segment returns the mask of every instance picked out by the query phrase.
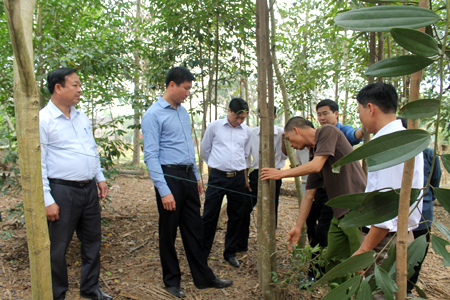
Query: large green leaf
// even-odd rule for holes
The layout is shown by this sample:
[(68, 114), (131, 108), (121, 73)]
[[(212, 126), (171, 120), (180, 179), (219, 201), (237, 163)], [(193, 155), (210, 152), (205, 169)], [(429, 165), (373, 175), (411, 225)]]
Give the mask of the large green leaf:
[(326, 205), (331, 207), (349, 209), (353, 209), (360, 206), (360, 205), (364, 199), (367, 195), (367, 193), (354, 193), (356, 194), (351, 194), (343, 195), (336, 197), (326, 202)]
[(450, 254), (446, 248), (447, 245), (450, 245), (450, 242), (447, 241), (435, 235), (433, 235), (432, 238), (432, 244), (433, 248), (436, 252), (437, 253), (443, 257), (443, 259), (444, 265), (449, 266), (450, 264)]
[(450, 241), (450, 229), (448, 228), (444, 225), (436, 221), (433, 221), (433, 223), (440, 232)]
[(372, 292), (369, 284), (367, 280), (368, 279), (366, 279), (361, 282), (359, 290), (355, 300), (368, 300), (372, 299)]
[(412, 29), (404, 28), (391, 28), (390, 31), (394, 39), (399, 45), (417, 55), (426, 57), (430, 57), (439, 55), (440, 51), (438, 46), (434, 39), (429, 35), (425, 33)]
[(389, 249), (387, 254), (387, 258), (384, 259), (381, 264), (380, 267), (388, 273), (391, 279), (395, 279), (396, 267), (395, 269), (396, 257), (396, 245), (394, 242)]
[[(345, 227), (357, 227), (381, 223), (391, 219), (398, 215), (398, 209), (400, 193), (400, 189), (383, 192), (377, 191), (369, 196), (371, 197), (370, 202), (366, 203), (357, 209), (354, 209), (345, 215), (341, 222), (340, 226)], [(420, 190), (412, 189), (410, 203), (412, 204), (417, 200)]]
[(366, 158), (366, 161), (369, 166), (369, 171), (375, 171), (390, 167), (404, 162), (414, 157), (427, 148), (431, 140), (431, 136), (430, 133), (424, 130), (416, 129), (409, 129), (396, 132), (381, 136), (364, 144), (364, 145), (356, 149), (332, 165), (333, 168), (338, 168), (349, 163)]
[(428, 245), (428, 243), (426, 240), (426, 235), (422, 235), (414, 240), (408, 247), (407, 252), (407, 265), (408, 279), (415, 273), (414, 267), (418, 265), (418, 263), (422, 261), (425, 255), (425, 252)]
[(397, 290), (398, 289), (396, 284), (393, 280), (389, 278), (389, 276), (386, 271), (385, 271), (377, 265), (376, 264), (374, 273), (375, 275), (376, 281), (378, 285), (384, 293), (385, 298), (388, 300), (394, 300), (394, 294)]
[(339, 264), (329, 271), (323, 276), (315, 283), (310, 287), (312, 288), (335, 278), (342, 277), (356, 272), (362, 270), (366, 268), (375, 262), (375, 256), (374, 258), (375, 251), (371, 250), (358, 255), (353, 256), (343, 262)]
[(440, 156), (445, 169), (446, 169), (449, 174), (450, 172), (450, 154), (445, 154)]
[(351, 30), (375, 32), (385, 32), (389, 31), (391, 27), (411, 28), (412, 29), (423, 27), (434, 23), (440, 20), (440, 16), (431, 10), (413, 6), (389, 5), (391, 6), (378, 6), (355, 9), (342, 13), (335, 18), (335, 23), (343, 28)]
[(440, 105), (440, 101), (436, 99), (420, 99), (415, 101), (409, 102), (400, 108), (398, 115), (404, 118), (413, 119), (427, 118), (434, 117), (437, 113)]
[(374, 64), (367, 69), (364, 74), (367, 76), (384, 77), (393, 77), (407, 75), (414, 73), (423, 69), (435, 61), (423, 56), (413, 55), (403, 55), (405, 56), (400, 56), (384, 59)]
[(321, 299), (324, 300), (334, 300), (338, 299), (342, 300), (346, 300), (352, 297), (356, 292), (359, 287), (361, 281), (361, 277), (359, 276), (355, 276), (357, 277), (353, 277), (341, 284), (336, 288), (332, 290), (326, 295)]
[(442, 188), (432, 187), (433, 191), (434, 194), (441, 205), (450, 213), (450, 190), (448, 189)]

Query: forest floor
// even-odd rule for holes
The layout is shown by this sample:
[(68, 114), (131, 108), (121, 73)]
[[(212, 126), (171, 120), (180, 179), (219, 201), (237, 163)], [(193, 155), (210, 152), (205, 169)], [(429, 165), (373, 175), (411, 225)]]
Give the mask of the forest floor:
[[(116, 299), (173, 299), (163, 288), (158, 245), (158, 217), (153, 186), (148, 176), (128, 177), (122, 175), (110, 188), (112, 210), (104, 209), (102, 213), (103, 229), (103, 239), (101, 253), (101, 267), (100, 284), (103, 290)], [(255, 220), (253, 215), (252, 220), (248, 252), (236, 254), (241, 264), (239, 269), (230, 267), (222, 258), (226, 225), (226, 216), (222, 222), (222, 226), (218, 229), (209, 262), (210, 266), (218, 278), (235, 280), (231, 287), (218, 290), (214, 289), (198, 290), (193, 284), (180, 236), (177, 238), (176, 245), (182, 273), (182, 286), (188, 299), (260, 299), (257, 266), (257, 249)], [(12, 237), (0, 239), (0, 299), (31, 299), (31, 287), (25, 226), (16, 220), (3, 218), (0, 232), (10, 233)], [(443, 266), (442, 258), (430, 248), (421, 273), (418, 285), (425, 291), (429, 299), (450, 299), (450, 268)], [(277, 269), (281, 279), (288, 277), (292, 272), (291, 254), (286, 250), (286, 237), (295, 222), (298, 210), (297, 198), (281, 195), (277, 236)], [(68, 249), (67, 257), (69, 280), (69, 288), (66, 299), (80, 299), (79, 292), (80, 266), (79, 241), (75, 236)], [(298, 290), (298, 284), (292, 284), (281, 290), (280, 299), (321, 299), (327, 290), (326, 286), (319, 287), (312, 291)], [(15, 207), (21, 200), (21, 194), (0, 196), (0, 210), (5, 218), (5, 211)], [(436, 206), (434, 219), (450, 227), (450, 216), (442, 207)], [(288, 196), (294, 188), (293, 182), (285, 182), (283, 188)], [(437, 235), (442, 235), (434, 230)]]

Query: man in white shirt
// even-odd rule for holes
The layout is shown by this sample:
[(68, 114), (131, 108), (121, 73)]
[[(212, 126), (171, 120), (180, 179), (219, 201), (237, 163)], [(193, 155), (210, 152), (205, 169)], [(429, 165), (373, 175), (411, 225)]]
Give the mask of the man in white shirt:
[(104, 200), (108, 194), (108, 190), (102, 170), (90, 122), (86, 115), (74, 107), (79, 101), (81, 93), (80, 81), (75, 69), (61, 68), (55, 70), (48, 75), (48, 88), (51, 94), (51, 98), (46, 107), (41, 110), (39, 115), (40, 119), (41, 161), (44, 195), (50, 240), (51, 244), (50, 249), (52, 276), (53, 299), (64, 299), (68, 286), (67, 267), (65, 253), (76, 229), (78, 239), (81, 241), (81, 255), (82, 263), (81, 267), (80, 296), (89, 299), (113, 299), (103, 292), (99, 285), (101, 234), (101, 210), (99, 202), (99, 196)]
[(208, 187), (205, 194), (204, 212), (202, 218), (204, 227), (203, 240), (204, 247), (207, 255), (211, 252), (223, 198), (226, 194), (228, 202), (227, 209), (228, 220), (225, 241), (224, 259), (233, 267), (240, 267), (235, 255), (237, 247), (238, 236), (243, 216), (245, 199), (243, 195), (249, 187), (247, 176), (247, 170), (249, 166), (246, 161), (250, 152), (251, 129), (243, 123), (248, 114), (248, 105), (242, 98), (233, 98), (230, 103), (227, 117), (210, 123), (205, 132), (201, 147), (201, 152), (204, 160), (210, 168)]
[[(249, 175), (250, 187), (249, 193), (250, 195), (245, 203), (243, 221), (238, 239), (237, 252), (244, 252), (248, 250), (249, 227), (250, 225), (251, 213), (257, 203), (259, 171), (259, 153), (260, 131), (260, 125), (252, 130), (250, 153), (250, 155), (247, 160), (247, 164), (250, 164), (250, 156), (254, 158), (250, 166), (253, 170)], [(280, 169), (284, 167), (287, 156), (286, 148), (283, 137), (284, 135), (284, 129), (278, 126), (274, 126), (275, 168)], [(276, 219), (278, 214), (279, 198), (282, 180), (276, 180), (276, 193), (275, 197), (276, 209)], [(276, 107), (274, 107), (274, 118), (277, 119), (276, 111)]]
[[(357, 96), (359, 116), (363, 125), (369, 133), (375, 134), (372, 138), (372, 140), (384, 135), (398, 131), (405, 130), (402, 124), (401, 120), (397, 120), (396, 113), (398, 101), (398, 97), (395, 89), (392, 85), (384, 83), (374, 83), (368, 85), (361, 90)], [(386, 246), (397, 231), (398, 216), (394, 219), (378, 224), (362, 228), (361, 245), (354, 255), (362, 253), (371, 250), (378, 252), (382, 251), (378, 261), (380, 263), (387, 253), (391, 245)], [(402, 163), (392, 167), (368, 173), (367, 184), (365, 192), (369, 192), (385, 188), (388, 189), (392, 188), (397, 189), (401, 188), (404, 164)], [(412, 188), (419, 189), (423, 188), (424, 167), (422, 153), (415, 157), (415, 161)], [(422, 204), (421, 200), (419, 204), (415, 209), (417, 202), (410, 206), (409, 226), (408, 230), (412, 230), (418, 227), (421, 218)], [(374, 295), (374, 299), (384, 299), (384, 295), (379, 293)], [(365, 274), (367, 276), (373, 273), (373, 267)]]

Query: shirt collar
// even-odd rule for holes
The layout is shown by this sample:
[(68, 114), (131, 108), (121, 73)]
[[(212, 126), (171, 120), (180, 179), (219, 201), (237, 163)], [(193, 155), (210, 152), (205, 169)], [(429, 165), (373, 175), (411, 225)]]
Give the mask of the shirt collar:
[(372, 138), (373, 139), (374, 139), (387, 134), (398, 131), (405, 130), (405, 129), (402, 124), (401, 120), (396, 120), (389, 123), (379, 130)]
[[(165, 108), (170, 107), (173, 109), (173, 106), (166, 101), (162, 96), (161, 94), (158, 98), (158, 102), (161, 107), (165, 109)], [(177, 102), (177, 107), (178, 107), (182, 104), (178, 103)]]
[[(49, 108), (50, 113), (53, 118), (55, 119), (61, 116), (61, 115), (64, 116), (64, 114), (50, 99), (47, 105)], [(70, 109), (70, 115), (72, 119), (80, 113), (73, 105)]]
[(242, 125), (245, 123), (241, 123), (239, 126), (235, 127), (234, 127), (229, 123), (228, 118), (227, 116), (223, 119), (222, 124), (223, 125), (224, 125), (228, 124), (231, 128), (235, 128), (244, 129), (244, 127)]

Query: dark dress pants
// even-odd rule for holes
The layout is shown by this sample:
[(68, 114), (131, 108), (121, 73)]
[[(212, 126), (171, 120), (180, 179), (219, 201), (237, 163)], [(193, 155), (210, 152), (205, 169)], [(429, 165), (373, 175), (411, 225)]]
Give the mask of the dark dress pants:
[[(333, 217), (333, 209), (325, 204), (329, 200), (325, 189), (321, 188), (316, 191), (315, 199), (311, 208), (311, 210), (306, 221), (307, 227), (307, 232), (311, 247), (315, 247), (318, 243), (322, 248), (328, 247), (328, 233), (330, 226), (331, 221)], [(316, 278), (317, 277), (314, 273), (313, 268), (310, 267), (308, 274), (312, 277)], [(313, 266), (323, 274), (325, 273), (325, 268), (320, 267), (317, 265)], [(313, 258), (315, 258), (317, 254), (313, 253)]]
[[(227, 229), (225, 239), (225, 249), (223, 254), (225, 259), (234, 257), (237, 249), (238, 235), (241, 227), (244, 209), (245, 198), (245, 176), (244, 172), (240, 172), (234, 177), (228, 177), (224, 174), (211, 170), (209, 175), (208, 186), (205, 196), (204, 212), (202, 217), (204, 230), (203, 239), (203, 243), (206, 255), (209, 256), (213, 243), (221, 208), (223, 197), (227, 194), (227, 212), (228, 218)], [(225, 189), (215, 188), (220, 187)], [(237, 193), (230, 191), (236, 191)]]
[[(247, 191), (249, 195), (246, 200), (244, 206), (244, 211), (242, 224), (241, 229), (239, 233), (238, 241), (237, 250), (244, 251), (248, 250), (249, 229), (251, 220), (251, 214), (258, 201), (258, 187), (259, 173), (259, 169), (255, 169), (249, 174), (249, 178), (250, 186), (252, 190), (251, 192)], [(282, 180), (276, 180), (275, 211), (276, 209), (276, 222), (277, 224), (278, 214), (279, 199), (282, 182)]]
[(207, 258), (201, 241), (203, 229), (202, 221), (200, 215), (200, 202), (196, 177), (192, 171), (188, 172), (162, 166), (163, 173), (171, 176), (165, 176), (166, 182), (174, 197), (176, 205), (176, 211), (168, 211), (163, 208), (160, 195), (155, 187), (159, 218), (159, 244), (160, 256), (163, 273), (163, 281), (166, 287), (171, 287), (180, 286), (181, 274), (175, 246), (175, 241), (177, 233), (177, 227), (179, 227), (186, 256), (195, 285), (205, 285), (213, 281), (215, 277), (212, 271), (207, 264)]
[(52, 183), (50, 183), (51, 193), (56, 203), (59, 207), (59, 220), (55, 221), (48, 221), (48, 225), (50, 241), (50, 249), (52, 276), (53, 299), (64, 299), (68, 286), (68, 281), (66, 257), (66, 251), (75, 231), (81, 243), (81, 257), (82, 261), (81, 268), (80, 290), (84, 293), (89, 294), (95, 292), (99, 287), (100, 258), (101, 236), (101, 211), (96, 183), (92, 180), (91, 184), (81, 188)]

